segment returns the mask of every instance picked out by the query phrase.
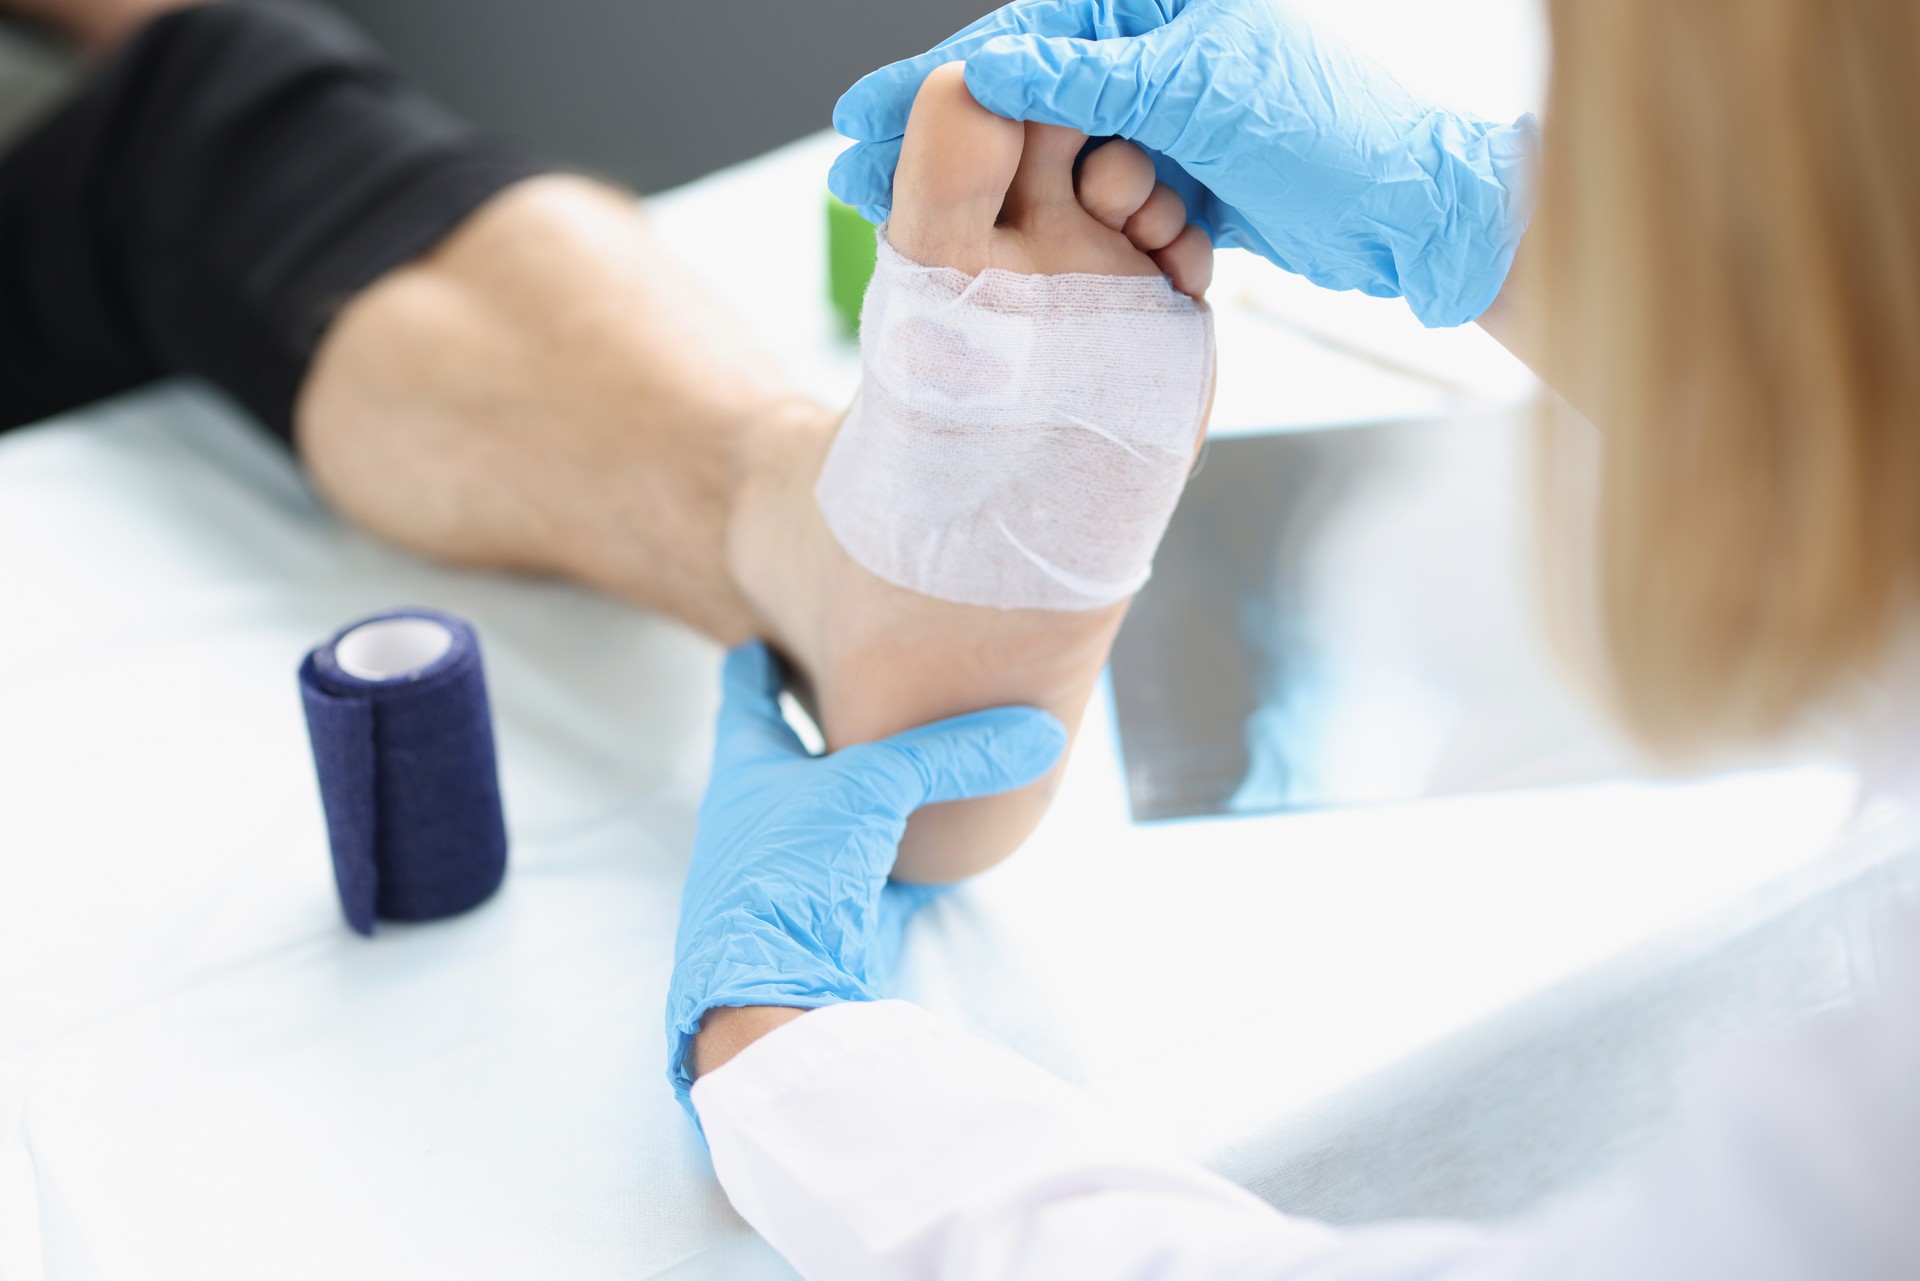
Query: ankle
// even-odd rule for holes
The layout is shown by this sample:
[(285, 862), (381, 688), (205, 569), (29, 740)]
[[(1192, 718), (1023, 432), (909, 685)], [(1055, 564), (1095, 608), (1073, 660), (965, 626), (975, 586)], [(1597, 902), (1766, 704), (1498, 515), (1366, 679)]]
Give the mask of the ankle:
[(811, 525), (818, 517), (811, 492), (821, 463), (836, 431), (840, 414), (797, 396), (774, 403), (739, 434), (736, 443), (727, 524), (727, 561), (734, 587), (752, 610), (755, 633), (790, 653), (796, 639), (816, 621), (799, 616), (814, 594), (792, 591), (792, 587), (825, 570), (807, 559), (809, 549), (818, 543)]
[(770, 488), (783, 488), (791, 483), (795, 455), (826, 450), (842, 414), (798, 395), (773, 398), (763, 411), (751, 417), (737, 436), (734, 444), (731, 506), (736, 513), (765, 496)]

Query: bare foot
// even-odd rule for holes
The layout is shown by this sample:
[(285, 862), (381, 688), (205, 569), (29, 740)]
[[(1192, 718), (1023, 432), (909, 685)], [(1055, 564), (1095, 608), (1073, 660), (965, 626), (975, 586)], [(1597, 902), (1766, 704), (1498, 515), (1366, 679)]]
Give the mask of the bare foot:
[[(1037, 704), (1077, 727), (1125, 611), (1125, 602), (1094, 611), (997, 610), (953, 604), (902, 589), (870, 575), (845, 555), (819, 514), (812, 492), (833, 432), (805, 426), (765, 436), (734, 515), (728, 546), (737, 580), (775, 642), (798, 664), (830, 748), (878, 738), (921, 723), (997, 704)], [(956, 62), (933, 72), (917, 97), (898, 169), (889, 242), (911, 261), (977, 272), (991, 267), (1029, 274), (1164, 275), (1197, 298), (1211, 279), (1211, 247), (1202, 231), (1187, 224), (1179, 196), (1155, 182), (1151, 160), (1129, 143), (1108, 143), (1073, 169), (1086, 137), (1069, 129), (1005, 121), (973, 103)], [(1040, 820), (1056, 783), (1052, 777), (1018, 794), (922, 810), (909, 827), (896, 872), (901, 879), (937, 883), (973, 874), (1011, 854)]]

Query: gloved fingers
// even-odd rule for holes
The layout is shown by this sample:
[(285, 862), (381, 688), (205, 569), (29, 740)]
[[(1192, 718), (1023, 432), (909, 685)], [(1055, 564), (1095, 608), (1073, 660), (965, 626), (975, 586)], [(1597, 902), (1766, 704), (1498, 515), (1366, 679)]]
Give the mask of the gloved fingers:
[(908, 731), (880, 741), (844, 749), (833, 758), (901, 819), (923, 805), (981, 797), (1021, 788), (1045, 776), (1058, 761), (1067, 743), (1067, 732), (1057, 718), (1036, 708), (1008, 707), (977, 712)]
[(911, 915), (932, 902), (952, 892), (956, 887), (955, 883), (935, 884), (924, 884), (895, 881), (890, 880), (885, 887), (882, 900), (883, 914), (903, 916)]
[(714, 774), (757, 760), (803, 757), (810, 755), (783, 716), (778, 702), (785, 677), (779, 662), (764, 642), (755, 640), (730, 652), (726, 660), (723, 676), (723, 699), (717, 724), (714, 763)]
[[(855, 141), (876, 142), (901, 137), (920, 86), (936, 67), (966, 56), (953, 50), (969, 37), (963, 32), (960, 36), (921, 55), (883, 66), (862, 76), (837, 99), (831, 121), (836, 132)], [(986, 23), (998, 15), (990, 14), (980, 22)]]
[(903, 134), (915, 94), (929, 72), (946, 62), (968, 60), (991, 41), (1004, 36), (1058, 37), (1100, 41), (1142, 36), (1166, 25), (1184, 12), (1193, 0), (1014, 0), (979, 19), (922, 55), (883, 67), (857, 81), (836, 104), (833, 127), (844, 136), (862, 141), (878, 141)]
[(1149, 150), (1155, 164), (1157, 180), (1172, 188), (1184, 201), (1187, 221), (1205, 231), (1215, 248), (1242, 248), (1266, 255), (1267, 251), (1264, 242), (1248, 235), (1245, 222), (1232, 207), (1218, 198), (1206, 184), (1192, 175), (1177, 161), (1163, 153)]
[(1150, 149), (1148, 153), (1154, 162), (1157, 181), (1170, 187), (1180, 196), (1185, 207), (1188, 221), (1200, 221), (1214, 216), (1217, 202), (1208, 188), (1171, 157)]
[(1092, 41), (1141, 36), (1168, 23), (1168, 8), (1181, 12), (1188, 0), (1050, 0), (1016, 0), (988, 14), (924, 54), (877, 69), (854, 84), (836, 103), (833, 120), (836, 131), (857, 143), (839, 158), (829, 181), (832, 192), (876, 225), (889, 217), (893, 177), (902, 138), (917, 92), (931, 70), (948, 62), (969, 59), (991, 42), (1008, 36), (1077, 37)]
[(853, 206), (866, 218), (877, 225), (885, 221), (890, 211), (893, 177), (905, 139), (897, 137), (881, 141), (857, 143), (839, 155), (831, 168), (828, 181), (830, 190), (842, 201)]
[(968, 56), (965, 76), (968, 88), (980, 105), (1002, 116), (1070, 127), (1093, 136), (1118, 136), (1159, 151), (1173, 150), (1190, 113), (1180, 110), (1160, 110), (1163, 96), (1179, 70), (1193, 18), (1184, 13), (1167, 24), (1144, 35), (1117, 39), (1091, 39), (1020, 34), (996, 37)]
[(832, 122), (837, 133), (857, 141), (876, 142), (904, 135), (914, 98), (927, 75), (939, 65), (968, 58), (974, 50), (997, 36), (1026, 33), (1053, 35), (1091, 34), (1102, 0), (1015, 0), (987, 14), (923, 54), (879, 68), (858, 80), (836, 103)]

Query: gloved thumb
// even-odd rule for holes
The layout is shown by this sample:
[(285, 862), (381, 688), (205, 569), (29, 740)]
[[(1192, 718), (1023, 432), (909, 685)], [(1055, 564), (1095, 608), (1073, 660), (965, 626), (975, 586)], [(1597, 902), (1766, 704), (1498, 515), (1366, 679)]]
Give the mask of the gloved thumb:
[(724, 666), (722, 705), (718, 716), (714, 754), (714, 775), (755, 761), (807, 757), (806, 749), (782, 715), (779, 699), (785, 678), (780, 664), (764, 642), (754, 640), (729, 653)]
[(857, 144), (838, 155), (829, 171), (828, 187), (839, 200), (854, 207), (871, 222), (877, 223), (885, 220), (891, 204), (893, 175), (902, 149), (902, 140), (897, 138), (888, 141)]
[(1044, 777), (1058, 761), (1067, 744), (1067, 731), (1058, 719), (1038, 708), (1008, 707), (977, 712), (907, 731), (887, 739), (843, 749), (835, 757), (871, 788), (903, 819), (922, 805), (983, 797), (1021, 788)]
[(1067, 126), (1092, 136), (1123, 136), (1151, 149), (1170, 152), (1182, 128), (1184, 112), (1165, 100), (1168, 89), (1179, 81), (1183, 54), (1189, 42), (1190, 15), (1185, 12), (1167, 25), (1140, 36), (1098, 40), (1020, 35), (996, 37), (968, 56), (965, 77), (970, 94), (987, 110), (1009, 118)]

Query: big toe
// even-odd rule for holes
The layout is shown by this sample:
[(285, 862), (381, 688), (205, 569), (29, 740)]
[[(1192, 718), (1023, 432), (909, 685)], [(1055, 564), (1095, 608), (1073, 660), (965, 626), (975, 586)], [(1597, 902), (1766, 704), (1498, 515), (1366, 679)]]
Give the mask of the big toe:
[[(897, 251), (912, 261), (976, 273), (993, 266), (1021, 273), (1147, 275), (1163, 270), (1148, 253), (1129, 240), (1119, 206), (1131, 201), (1127, 216), (1142, 208), (1153, 188), (1151, 160), (1129, 144), (1103, 147), (1088, 157), (1094, 172), (1076, 193), (1075, 167), (1087, 137), (1065, 127), (1009, 121), (979, 107), (964, 84), (964, 63), (949, 63), (930, 73), (916, 96), (896, 170), (888, 239)], [(1089, 192), (1099, 193), (1120, 225), (1089, 212), (1081, 202)]]
[(895, 175), (893, 208), (888, 227), (889, 243), (908, 259), (976, 272), (992, 265), (993, 234), (1022, 159), (1025, 126), (987, 111), (976, 103), (964, 83), (964, 63), (954, 61), (931, 72), (916, 96)]

